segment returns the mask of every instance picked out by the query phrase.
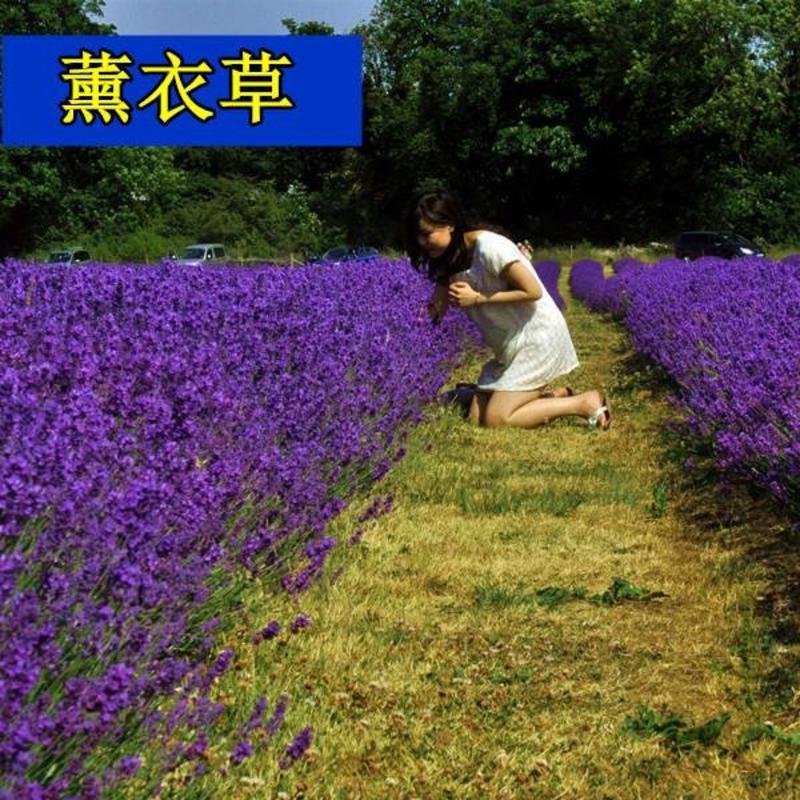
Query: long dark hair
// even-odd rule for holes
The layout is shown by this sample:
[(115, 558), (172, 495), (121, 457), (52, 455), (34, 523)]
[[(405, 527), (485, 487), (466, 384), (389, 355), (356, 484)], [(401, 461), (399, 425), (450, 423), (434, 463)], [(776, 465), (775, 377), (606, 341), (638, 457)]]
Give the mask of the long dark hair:
[[(446, 283), (451, 275), (468, 268), (469, 262), (469, 254), (464, 239), (464, 235), (468, 229), (465, 215), (460, 201), (454, 194), (441, 190), (420, 194), (406, 217), (405, 248), (414, 267), (427, 275), (429, 279), (438, 283)], [(420, 245), (418, 239), (421, 220), (437, 225), (446, 225), (452, 227), (451, 243), (442, 255), (436, 258), (429, 258)]]

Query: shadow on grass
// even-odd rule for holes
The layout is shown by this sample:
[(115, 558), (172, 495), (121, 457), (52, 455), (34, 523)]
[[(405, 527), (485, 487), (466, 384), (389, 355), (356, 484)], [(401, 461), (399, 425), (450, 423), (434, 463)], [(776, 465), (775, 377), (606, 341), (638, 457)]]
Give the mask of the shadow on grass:
[(680, 387), (675, 380), (661, 367), (639, 353), (630, 352), (628, 342), (623, 342), (617, 352), (618, 358), (614, 365), (614, 386), (615, 394), (631, 398), (643, 392), (649, 394), (661, 396), (678, 392)]
[[(791, 703), (794, 689), (800, 682), (800, 654), (786, 647), (778, 648), (774, 645), (800, 645), (800, 526), (789, 511), (766, 491), (752, 484), (727, 480), (715, 467), (713, 453), (708, 445), (698, 442), (685, 427), (676, 408), (669, 423), (658, 428), (658, 443), (664, 473), (654, 490), (651, 515), (660, 516), (669, 511), (681, 522), (684, 535), (696, 540), (698, 536), (728, 550), (732, 555), (718, 574), (721, 581), (738, 581), (756, 569), (765, 586), (756, 599), (753, 610), (763, 632), (749, 636), (744, 633), (739, 646), (754, 651), (769, 648), (773, 651), (767, 671), (758, 678), (758, 692), (780, 707)], [(666, 372), (639, 355), (634, 354), (619, 361), (617, 393), (627, 395), (631, 403), (646, 402), (648, 396), (680, 395), (680, 387)]]
[[(768, 622), (771, 636), (777, 641), (788, 644), (800, 644), (800, 528), (773, 496), (755, 485), (727, 480), (711, 465), (711, 454), (687, 445), (686, 435), (679, 424), (663, 428), (661, 435), (661, 450), (664, 455), (665, 477), (659, 488), (668, 496), (660, 501), (662, 505), (671, 505), (673, 513), (685, 523), (685, 530), (692, 536), (700, 535), (737, 552), (728, 568), (732, 580), (752, 565), (761, 567), (768, 583), (758, 600), (756, 613)], [(670, 503), (669, 494), (681, 501)]]

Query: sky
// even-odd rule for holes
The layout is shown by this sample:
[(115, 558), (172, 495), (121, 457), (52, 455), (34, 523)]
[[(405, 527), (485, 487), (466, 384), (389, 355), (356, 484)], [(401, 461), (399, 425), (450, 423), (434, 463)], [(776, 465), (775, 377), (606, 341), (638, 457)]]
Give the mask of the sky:
[(275, 35), (288, 33), (281, 23), (282, 18), (290, 17), (299, 22), (313, 20), (327, 23), (333, 27), (336, 33), (349, 33), (355, 25), (368, 19), (377, 0), (105, 0), (103, 21), (114, 24), (119, 35), (172, 34), (222, 35)]

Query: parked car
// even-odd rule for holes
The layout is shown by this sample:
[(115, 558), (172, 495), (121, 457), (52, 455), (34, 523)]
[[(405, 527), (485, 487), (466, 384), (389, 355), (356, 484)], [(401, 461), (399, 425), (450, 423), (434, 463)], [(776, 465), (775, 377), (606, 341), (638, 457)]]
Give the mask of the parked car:
[(353, 249), (354, 256), (354, 260), (359, 261), (373, 261), (380, 258), (380, 253), (375, 247), (361, 246)]
[(762, 249), (748, 239), (731, 232), (697, 231), (688, 231), (680, 234), (675, 245), (675, 255), (686, 260), (707, 256), (715, 256), (725, 258), (732, 258), (744, 256), (754, 256), (763, 257), (765, 254)]
[(174, 259), (174, 263), (183, 266), (198, 266), (203, 264), (216, 263), (223, 263), (226, 259), (225, 249), (222, 243), (198, 243), (186, 247), (182, 255), (178, 258)]
[(345, 261), (373, 261), (380, 258), (380, 253), (375, 247), (361, 246), (354, 247), (348, 246), (337, 246), (331, 248), (321, 255), (310, 259), (308, 263), (317, 263), (322, 262), (341, 263)]
[(49, 254), (46, 263), (75, 264), (89, 261), (91, 260), (89, 252), (85, 249), (81, 248), (70, 248), (62, 250), (54, 251)]

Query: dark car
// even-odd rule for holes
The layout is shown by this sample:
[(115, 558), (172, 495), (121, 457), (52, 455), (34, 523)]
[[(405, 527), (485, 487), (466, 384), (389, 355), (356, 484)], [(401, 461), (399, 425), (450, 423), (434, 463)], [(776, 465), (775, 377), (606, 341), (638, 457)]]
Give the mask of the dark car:
[(372, 261), (380, 258), (380, 252), (374, 247), (361, 246), (359, 247), (353, 248), (353, 260), (360, 261)]
[(344, 246), (337, 246), (328, 250), (320, 256), (309, 259), (309, 263), (329, 262), (335, 264), (347, 261), (372, 261), (380, 258), (380, 253), (375, 247), (360, 246), (356, 247)]
[(90, 255), (87, 250), (78, 248), (70, 248), (63, 250), (55, 251), (50, 253), (46, 263), (55, 264), (55, 263), (64, 264), (76, 264), (86, 262), (90, 260)]
[(675, 250), (676, 257), (688, 260), (706, 256), (715, 256), (725, 258), (733, 258), (745, 256), (754, 256), (763, 257), (765, 254), (762, 249), (748, 239), (731, 232), (698, 231), (682, 232), (676, 241)]

